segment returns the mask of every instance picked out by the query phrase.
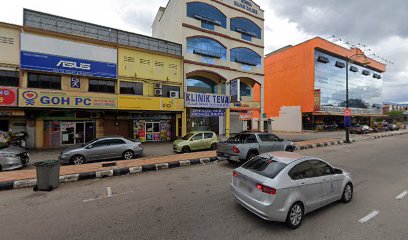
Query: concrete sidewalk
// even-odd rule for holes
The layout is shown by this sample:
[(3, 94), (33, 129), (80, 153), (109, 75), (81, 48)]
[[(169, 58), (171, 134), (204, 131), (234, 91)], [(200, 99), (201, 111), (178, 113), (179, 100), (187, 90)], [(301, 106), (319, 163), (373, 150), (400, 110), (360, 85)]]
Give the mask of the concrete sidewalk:
[[(117, 165), (103, 168), (102, 164), (107, 162), (100, 162), (81, 165), (77, 165), (61, 166), (60, 175), (60, 182), (67, 182), (87, 179), (108, 177), (116, 175), (121, 175), (151, 171), (197, 164), (204, 164), (218, 160), (215, 151), (204, 151), (185, 154), (176, 154), (165, 156), (146, 158), (142, 158), (131, 160), (114, 161)], [(5, 190), (9, 189), (34, 186), (36, 183), (36, 174), (35, 169), (25, 169), (17, 171), (0, 172), (0, 190)], [(344, 140), (332, 138), (322, 139), (298, 142), (295, 144), (298, 150), (321, 147), (339, 144), (343, 144)], [(384, 137), (399, 135), (408, 134), (408, 130), (403, 130), (396, 132), (371, 134), (358, 137), (352, 141), (360, 141)]]

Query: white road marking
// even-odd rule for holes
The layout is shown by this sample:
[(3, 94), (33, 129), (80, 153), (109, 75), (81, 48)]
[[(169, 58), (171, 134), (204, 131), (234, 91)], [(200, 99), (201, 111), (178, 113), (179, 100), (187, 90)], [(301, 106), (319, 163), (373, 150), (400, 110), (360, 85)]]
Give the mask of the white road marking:
[(223, 174), (226, 176), (228, 175), (232, 175), (232, 172), (230, 173)]
[(396, 200), (401, 200), (403, 198), (407, 195), (408, 195), (408, 191), (405, 191), (403, 192), (394, 198), (398, 199)]
[(118, 196), (123, 195), (129, 194), (134, 192), (133, 191), (129, 191), (127, 192), (117, 194), (113, 194), (99, 197), (95, 198), (94, 198), (83, 200), (84, 204), (86, 202), (89, 202), (99, 200), (105, 199)]
[(374, 217), (379, 214), (379, 211), (377, 210), (373, 210), (373, 211), (364, 217), (359, 220), (359, 222), (363, 224), (367, 222)]
[(107, 197), (111, 197), (112, 196), (112, 192), (111, 187), (107, 187)]

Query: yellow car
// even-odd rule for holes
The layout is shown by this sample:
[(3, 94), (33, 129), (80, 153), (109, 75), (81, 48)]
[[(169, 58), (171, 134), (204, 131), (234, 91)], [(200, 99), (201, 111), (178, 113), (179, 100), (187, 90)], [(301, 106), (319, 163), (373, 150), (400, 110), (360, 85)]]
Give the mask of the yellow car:
[(173, 142), (173, 149), (175, 152), (182, 153), (187, 153), (192, 151), (203, 150), (216, 150), (217, 148), (218, 139), (217, 135), (213, 132), (209, 131), (192, 131), (185, 136)]

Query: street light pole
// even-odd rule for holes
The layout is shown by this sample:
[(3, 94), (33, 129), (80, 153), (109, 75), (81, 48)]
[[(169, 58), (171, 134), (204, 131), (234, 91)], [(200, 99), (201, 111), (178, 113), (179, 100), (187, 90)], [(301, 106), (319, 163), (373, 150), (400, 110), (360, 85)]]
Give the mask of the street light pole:
[[(346, 58), (346, 109), (350, 108), (349, 107), (349, 84), (348, 73), (349, 69), (348, 68), (349, 58)], [(350, 131), (349, 126), (345, 126), (346, 136), (345, 142), (348, 143), (350, 143)]]

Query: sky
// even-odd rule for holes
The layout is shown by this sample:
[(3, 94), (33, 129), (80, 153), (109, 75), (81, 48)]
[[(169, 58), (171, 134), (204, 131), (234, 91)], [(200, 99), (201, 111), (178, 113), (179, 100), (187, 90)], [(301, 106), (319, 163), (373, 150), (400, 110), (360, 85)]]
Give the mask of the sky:
[[(350, 45), (365, 45), (366, 54), (369, 56), (373, 54), (394, 63), (387, 66), (387, 72), (384, 76), (384, 85), (383, 98), (384, 102), (391, 102), (408, 103), (408, 26), (406, 22), (408, 14), (408, 0), (341, 0), (255, 0), (265, 11), (265, 54), (288, 45), (294, 45), (316, 36), (328, 38), (334, 35), (336, 37), (328, 39), (346, 47)], [(35, 10), (115, 28), (147, 35), (151, 35), (151, 25), (158, 8), (166, 5), (167, 0), (74, 0), (66, 1), (44, 0), (14, 0), (2, 2), (2, 13), (0, 17), (1, 22), (13, 23), (21, 25), (23, 17), (23, 8)]]

